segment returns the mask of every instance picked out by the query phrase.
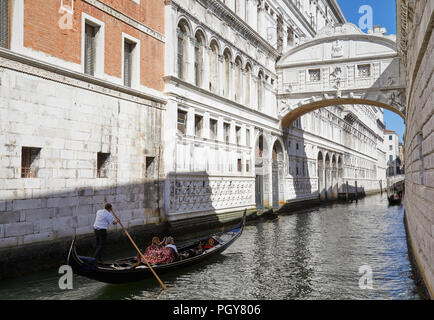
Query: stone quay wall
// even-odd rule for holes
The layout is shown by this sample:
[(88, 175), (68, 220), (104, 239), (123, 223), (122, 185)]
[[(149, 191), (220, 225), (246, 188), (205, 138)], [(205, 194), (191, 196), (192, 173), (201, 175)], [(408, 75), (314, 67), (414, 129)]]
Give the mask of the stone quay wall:
[(417, 265), (422, 276), (431, 298), (434, 298), (434, 81), (433, 77), (434, 71), (434, 35), (433, 31), (434, 21), (434, 1), (421, 0), (416, 2), (413, 15), (409, 20), (408, 28), (407, 73), (408, 86), (407, 93), (407, 118), (405, 138), (405, 174), (406, 178), (405, 211), (409, 240)]

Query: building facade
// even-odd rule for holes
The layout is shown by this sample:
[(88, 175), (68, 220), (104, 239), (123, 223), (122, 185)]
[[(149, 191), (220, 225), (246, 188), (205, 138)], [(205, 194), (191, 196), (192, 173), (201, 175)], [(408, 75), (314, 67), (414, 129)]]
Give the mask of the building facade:
[[(347, 180), (350, 188), (359, 187), (359, 191), (374, 191), (385, 185), (385, 151), (383, 145), (383, 112), (377, 108), (363, 105), (351, 106), (342, 105), (320, 109), (298, 119), (290, 129), (282, 129), (280, 122), (278, 97), (283, 91), (276, 63), (283, 53), (316, 36), (317, 32), (327, 26), (332, 27), (346, 22), (335, 1), (183, 1), (166, 1), (166, 62), (165, 81), (168, 100), (165, 125), (165, 159), (166, 180), (165, 203), (168, 221), (174, 222), (199, 216), (216, 215), (221, 219), (245, 208), (277, 208), (288, 202), (322, 198), (335, 199), (339, 192), (344, 192)], [(311, 73), (307, 75), (314, 78), (320, 75)]]
[(399, 155), (400, 163), (399, 170), (401, 174), (403, 174), (405, 173), (404, 164), (404, 144), (400, 142), (399, 143), (399, 148), (398, 146), (399, 151)]
[(95, 213), (107, 201), (111, 202), (126, 227), (164, 220), (162, 188), (159, 181), (164, 177), (160, 159), (163, 155), (161, 130), (166, 100), (163, 94), (164, 52), (164, 2), (157, 0), (114, 1), (86, 0), (0, 0), (0, 186), (0, 248), (8, 248), (43, 241), (52, 241), (75, 235), (92, 234)]
[(395, 131), (389, 130), (384, 130), (384, 141), (386, 149), (387, 169), (387, 175), (392, 176), (400, 173), (400, 168), (401, 162), (399, 152), (399, 139), (398, 135)]

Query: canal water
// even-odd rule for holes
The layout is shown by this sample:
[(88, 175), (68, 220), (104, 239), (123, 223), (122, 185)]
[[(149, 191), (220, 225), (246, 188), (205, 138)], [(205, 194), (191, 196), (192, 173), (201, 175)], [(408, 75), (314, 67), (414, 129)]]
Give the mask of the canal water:
[[(221, 255), (199, 265), (161, 276), (169, 290), (163, 292), (155, 278), (136, 283), (121, 285), (105, 284), (74, 275), (73, 290), (60, 291), (58, 284), (59, 276), (56, 269), (16, 279), (0, 281), (0, 299), (211, 299), (257, 299), (261, 300), (278, 299), (420, 299), (409, 260), (403, 217), (403, 206), (388, 206), (386, 194), (367, 197), (351, 204), (334, 204), (298, 211), (273, 221), (252, 221), (245, 228), (243, 235)], [(372, 287), (366, 279), (370, 274), (372, 270)]]

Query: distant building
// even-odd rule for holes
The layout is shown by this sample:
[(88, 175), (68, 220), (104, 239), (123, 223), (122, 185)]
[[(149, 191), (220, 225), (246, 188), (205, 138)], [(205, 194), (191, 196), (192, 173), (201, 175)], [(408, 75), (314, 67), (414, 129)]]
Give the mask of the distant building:
[(400, 142), (399, 143), (399, 157), (400, 163), (399, 170), (401, 174), (404, 174), (404, 144)]
[(384, 141), (386, 153), (387, 172), (387, 176), (391, 176), (395, 175), (399, 173), (400, 162), (399, 153), (399, 137), (395, 131), (384, 129)]

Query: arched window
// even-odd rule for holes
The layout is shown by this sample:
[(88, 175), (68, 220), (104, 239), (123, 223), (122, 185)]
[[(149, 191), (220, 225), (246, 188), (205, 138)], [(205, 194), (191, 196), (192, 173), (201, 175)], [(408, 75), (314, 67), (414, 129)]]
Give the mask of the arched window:
[(224, 52), (224, 60), (223, 65), (224, 63), (223, 74), (223, 96), (228, 97), (229, 97), (230, 84), (231, 72), (231, 56), (230, 52), (227, 48)]
[(187, 25), (185, 21), (181, 21), (178, 25), (177, 34), (177, 59), (178, 77), (185, 80), (187, 76), (187, 54), (188, 38), (189, 30)]
[(217, 93), (218, 91), (219, 73), (218, 69), (219, 71), (218, 62), (219, 64), (218, 55), (218, 51), (219, 53), (217, 42), (213, 40), (210, 45), (210, 57), (209, 61), (210, 65), (209, 67), (210, 71), (210, 77), (209, 90), (212, 92)]
[(247, 64), (245, 70), (244, 93), (245, 91), (245, 104), (246, 106), (250, 106), (251, 100), (250, 102), (251, 86), (251, 68), (250, 64)]
[(258, 97), (258, 110), (262, 110), (263, 106), (263, 86), (264, 76), (261, 70), (258, 75), (258, 83), (257, 87), (258, 91), (257, 93)]
[(195, 59), (194, 63), (195, 71), (195, 85), (201, 87), (203, 82), (203, 62), (204, 42), (204, 38), (203, 34), (199, 31), (196, 33), (195, 40), (195, 51), (194, 49), (195, 55), (194, 53)]
[(235, 60), (235, 77), (234, 81), (235, 93), (235, 101), (241, 103), (242, 80), (242, 62), (240, 58), (238, 56)]

